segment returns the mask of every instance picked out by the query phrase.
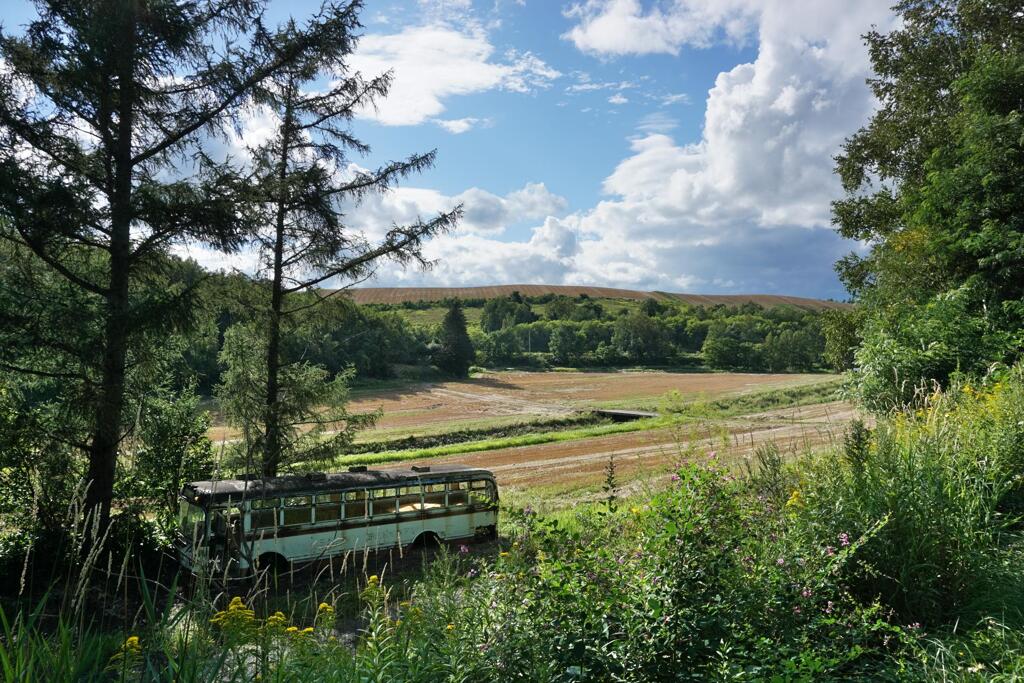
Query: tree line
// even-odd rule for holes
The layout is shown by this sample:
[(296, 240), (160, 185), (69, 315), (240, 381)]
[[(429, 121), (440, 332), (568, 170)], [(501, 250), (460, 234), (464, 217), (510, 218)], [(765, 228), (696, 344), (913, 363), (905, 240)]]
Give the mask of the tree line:
[(619, 366), (643, 364), (707, 367), (717, 369), (782, 372), (787, 371), (810, 371), (827, 367), (822, 313), (785, 306), (765, 308), (753, 303), (736, 306), (696, 306), (647, 298), (635, 308), (623, 308), (615, 313), (605, 310), (600, 301), (586, 297), (545, 296), (543, 313), (533, 310), (532, 301), (515, 294), (488, 300), (483, 307), (479, 332), (473, 336), (480, 363), (487, 366), (541, 361), (570, 367)]

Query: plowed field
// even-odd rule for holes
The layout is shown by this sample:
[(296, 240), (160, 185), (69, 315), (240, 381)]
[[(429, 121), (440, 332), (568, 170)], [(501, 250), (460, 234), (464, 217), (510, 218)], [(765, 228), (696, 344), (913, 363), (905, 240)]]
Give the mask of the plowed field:
[(595, 437), (568, 442), (551, 443), (418, 461), (418, 464), (454, 462), (493, 470), (501, 487), (524, 488), (574, 488), (591, 486), (603, 480), (609, 457), (614, 455), (617, 474), (622, 481), (637, 479), (655, 480), (669, 476), (672, 466), (684, 461), (715, 457), (724, 464), (739, 465), (761, 444), (774, 443), (784, 452), (798, 451), (823, 445), (841, 437), (843, 428), (856, 414), (852, 406), (844, 402), (831, 402), (823, 404), (784, 409), (717, 421), (691, 424), (675, 429), (663, 429)]
[(537, 418), (566, 415), (577, 409), (599, 405), (642, 407), (657, 404), (660, 397), (674, 389), (685, 397), (711, 397), (819, 382), (824, 378), (820, 375), (719, 373), (623, 372), (509, 372), (490, 373), (462, 381), (419, 384), (396, 390), (361, 394), (349, 405), (353, 412), (367, 412), (380, 408), (384, 415), (375, 428), (378, 432), (394, 431), (398, 428), (408, 431), (441, 425), (456, 429), (461, 425), (506, 417)]
[(750, 302), (765, 306), (789, 305), (812, 310), (846, 307), (844, 303), (789, 296), (757, 294), (747, 295), (711, 295), (659, 292), (651, 292), (604, 287), (559, 285), (518, 284), (477, 287), (457, 287), (453, 288), (437, 287), (405, 288), (384, 287), (376, 288), (353, 288), (346, 291), (356, 303), (386, 303), (391, 304), (424, 301), (439, 301), (455, 297), (463, 299), (490, 299), (518, 292), (524, 296), (541, 296), (549, 294), (558, 294), (574, 297), (584, 294), (592, 298), (643, 299), (676, 300), (695, 305), (713, 306), (717, 304), (738, 305)]

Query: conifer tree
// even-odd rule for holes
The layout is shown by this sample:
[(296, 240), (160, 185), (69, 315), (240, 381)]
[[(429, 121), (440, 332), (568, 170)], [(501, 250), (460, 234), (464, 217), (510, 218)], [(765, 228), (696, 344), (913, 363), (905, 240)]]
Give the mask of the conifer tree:
[(457, 377), (466, 377), (475, 357), (475, 352), (470, 338), (467, 331), (466, 319), (459, 300), (454, 298), (450, 303), (441, 325), (439, 347), (435, 354), (434, 360), (439, 369)]
[[(65, 374), (78, 383), (89, 409), (87, 437), (78, 446), (87, 456), (88, 505), (104, 527), (109, 517), (119, 447), (126, 434), (126, 388), (140, 339), (158, 335), (173, 311), (183, 312), (181, 297), (155, 296), (147, 281), (171, 246), (185, 241), (200, 241), (227, 249), (235, 247), (247, 219), (246, 180), (226, 162), (217, 161), (201, 151), (203, 141), (232, 125), (240, 108), (252, 101), (257, 86), (348, 39), (350, 7), (326, 6), (284, 45), (262, 26), (264, 3), (257, 0), (36, 0), (39, 15), (19, 36), (0, 29), (0, 195), (0, 213), (8, 227), (0, 235), (18, 250), (26, 250), (82, 295), (94, 302), (98, 313), (94, 359), (69, 357), (82, 366)], [(64, 374), (32, 362), (6, 369), (26, 374)], [(60, 353), (61, 334), (49, 334), (50, 349)]]
[[(261, 335), (263, 369), (259, 386), (261, 410), (253, 411), (251, 398), (235, 417), (245, 422), (252, 439), (247, 445), (251, 456), (257, 456), (263, 476), (273, 476), (286, 461), (315, 461), (331, 454), (347, 440), (359, 419), (343, 410), (344, 391), (335, 379), (309, 366), (289, 347), (288, 336), (316, 306), (340, 289), (321, 290), (330, 280), (339, 285), (367, 279), (382, 260), (425, 264), (420, 248), (426, 239), (455, 225), (460, 208), (408, 225), (394, 226), (376, 241), (351, 228), (347, 216), (367, 194), (387, 191), (398, 180), (433, 165), (435, 152), (417, 154), (370, 171), (350, 169), (350, 154), (366, 154), (370, 148), (352, 134), (348, 124), (358, 109), (372, 108), (377, 100), (386, 96), (393, 78), (390, 72), (369, 77), (350, 70), (345, 62), (355, 47), (361, 2), (349, 2), (336, 18), (336, 39), (316, 53), (304, 55), (257, 86), (255, 102), (276, 121), (276, 133), (265, 143), (250, 149), (261, 208), (261, 224), (249, 237), (261, 257), (257, 279), (266, 289), (266, 298), (257, 304), (258, 327), (251, 330)], [(294, 44), (305, 37), (293, 20), (274, 33), (273, 43), (277, 52), (296, 52)], [(316, 84), (325, 77), (334, 79), (327, 89), (319, 89)], [(246, 389), (225, 385), (226, 394)], [(233, 395), (229, 400), (237, 405), (241, 398)], [(249, 362), (234, 354), (234, 362)], [(334, 436), (325, 439), (328, 428)]]

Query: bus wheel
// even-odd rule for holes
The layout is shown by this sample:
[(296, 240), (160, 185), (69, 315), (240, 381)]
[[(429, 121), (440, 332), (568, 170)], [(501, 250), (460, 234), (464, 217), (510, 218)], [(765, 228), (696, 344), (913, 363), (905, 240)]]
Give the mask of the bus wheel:
[(423, 532), (417, 536), (412, 545), (413, 548), (436, 549), (442, 544), (438, 536), (435, 532)]
[(283, 576), (290, 571), (289, 563), (283, 556), (277, 553), (266, 553), (259, 556), (257, 560), (256, 567), (256, 572), (266, 572), (272, 576)]

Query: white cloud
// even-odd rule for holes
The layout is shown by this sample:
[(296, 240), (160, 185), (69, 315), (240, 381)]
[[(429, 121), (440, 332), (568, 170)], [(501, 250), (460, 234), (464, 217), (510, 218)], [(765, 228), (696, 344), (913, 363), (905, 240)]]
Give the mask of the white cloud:
[(363, 37), (348, 64), (368, 77), (394, 70), (394, 81), (389, 96), (377, 103), (377, 107), (364, 109), (359, 115), (387, 125), (416, 125), (439, 117), (445, 110), (444, 102), (447, 98), (498, 89), (521, 93), (549, 87), (561, 74), (531, 52), (508, 51), (500, 58), (495, 58), (495, 49), (484, 30), (470, 22), (457, 29), (440, 23), (424, 26), (408, 27), (395, 34), (370, 34)]
[(453, 134), (459, 134), (464, 133), (479, 125), (489, 125), (491, 120), (472, 117), (457, 119), (434, 119), (433, 122), (444, 129)]
[(667, 106), (679, 103), (686, 104), (690, 104), (690, 97), (684, 93), (675, 93), (662, 96), (661, 101), (662, 105)]
[(756, 14), (749, 0), (678, 0), (657, 4), (646, 11), (639, 0), (586, 0), (574, 4), (565, 12), (566, 16), (579, 22), (563, 36), (573, 42), (581, 51), (606, 55), (663, 53), (676, 54), (683, 45), (707, 47), (720, 34), (733, 41), (739, 41), (748, 35), (755, 23)]
[(676, 119), (661, 111), (657, 111), (643, 116), (637, 125), (638, 130), (648, 133), (666, 133), (678, 127), (679, 123)]
[(616, 94), (607, 99), (609, 103), (615, 105), (620, 105), (625, 104), (629, 102), (628, 98), (617, 92)]
[(579, 74), (580, 77), (578, 82), (567, 87), (565, 91), (568, 93), (574, 93), (595, 91), (602, 90), (614, 90), (621, 91), (623, 90), (637, 88), (638, 84), (633, 81), (603, 82), (596, 82), (592, 81), (584, 74)]
[(461, 203), (464, 213), (456, 232), (462, 235), (484, 235), (495, 237), (502, 235), (509, 226), (532, 220), (539, 220), (564, 213), (567, 204), (565, 199), (549, 191), (543, 183), (528, 183), (520, 189), (500, 196), (479, 188), (471, 188), (457, 195), (449, 196), (434, 190), (421, 188), (399, 187), (388, 193), (369, 197), (348, 212), (352, 226), (371, 237), (379, 237), (392, 224), (405, 224), (450, 210)]

